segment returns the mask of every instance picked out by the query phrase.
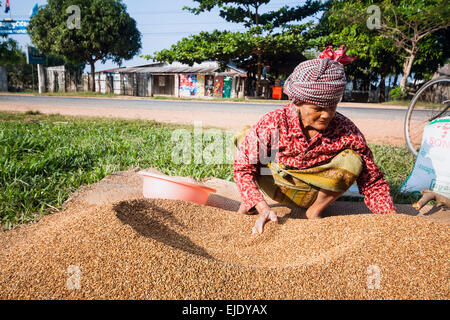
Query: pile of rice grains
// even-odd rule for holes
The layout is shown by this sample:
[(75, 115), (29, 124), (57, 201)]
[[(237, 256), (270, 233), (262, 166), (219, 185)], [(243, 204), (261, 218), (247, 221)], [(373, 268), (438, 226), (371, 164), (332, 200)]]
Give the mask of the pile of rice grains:
[(46, 216), (39, 222), (0, 233), (0, 299), (449, 299), (449, 225), (422, 218), (399, 214), (387, 216), (368, 214), (329, 217), (319, 220), (307, 220), (288, 213), (279, 216), (279, 224), (268, 222), (264, 233), (252, 235), (251, 230), (257, 216), (249, 216), (183, 201), (139, 198), (100, 206), (75, 205), (62, 212)]

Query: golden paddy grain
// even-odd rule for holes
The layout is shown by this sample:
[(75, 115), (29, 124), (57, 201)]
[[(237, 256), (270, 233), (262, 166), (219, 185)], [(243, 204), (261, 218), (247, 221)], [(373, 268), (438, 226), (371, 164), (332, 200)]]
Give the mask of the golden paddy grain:
[(329, 217), (319, 220), (306, 220), (291, 214), (280, 215), (278, 224), (268, 222), (262, 235), (252, 235), (251, 230), (256, 217), (182, 201), (140, 198), (101, 206), (74, 205), (65, 211), (45, 217), (38, 223), (0, 233), (0, 299), (449, 299), (449, 226), (422, 218), (403, 215), (386, 216), (367, 214)]

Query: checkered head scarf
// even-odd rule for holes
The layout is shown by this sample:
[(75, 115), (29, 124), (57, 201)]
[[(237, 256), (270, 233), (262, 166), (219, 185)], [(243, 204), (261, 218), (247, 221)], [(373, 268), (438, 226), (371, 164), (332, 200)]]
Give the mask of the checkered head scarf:
[(341, 99), (346, 85), (346, 79), (343, 65), (348, 64), (357, 58), (344, 55), (346, 51), (345, 46), (341, 46), (338, 50), (334, 51), (330, 45), (319, 55), (318, 59), (309, 60), (301, 63), (294, 69), (293, 73), (289, 76), (284, 85), (283, 91), (294, 103), (303, 102), (314, 104), (323, 107), (336, 106)]

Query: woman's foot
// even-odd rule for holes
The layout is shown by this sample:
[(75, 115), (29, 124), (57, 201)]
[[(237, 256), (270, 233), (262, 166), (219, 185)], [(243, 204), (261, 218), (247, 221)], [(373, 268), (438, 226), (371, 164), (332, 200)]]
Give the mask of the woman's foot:
[(318, 195), (314, 203), (307, 209), (306, 213), (306, 217), (309, 219), (318, 219), (322, 218), (321, 214), (325, 208), (340, 197), (345, 191), (343, 192), (335, 192), (327, 190), (321, 189), (320, 189), (318, 193)]
[(320, 219), (322, 218), (321, 213), (322, 212), (316, 209), (317, 208), (309, 207), (306, 212), (306, 215), (307, 219)]

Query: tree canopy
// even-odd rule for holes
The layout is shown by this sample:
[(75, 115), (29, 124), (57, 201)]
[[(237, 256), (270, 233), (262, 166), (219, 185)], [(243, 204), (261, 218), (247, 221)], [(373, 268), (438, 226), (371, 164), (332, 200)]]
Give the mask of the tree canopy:
[[(346, 74), (349, 79), (353, 81), (354, 90), (360, 89), (364, 91), (367, 90), (372, 82), (379, 82), (380, 92), (379, 100), (384, 102), (385, 80), (388, 75), (398, 72), (399, 64), (397, 57), (397, 50), (389, 39), (384, 38), (377, 30), (368, 29), (365, 23), (349, 24), (347, 19), (344, 20), (340, 13), (347, 4), (342, 1), (340, 2), (330, 2), (328, 9), (322, 17), (319, 24), (311, 31), (311, 38), (310, 45), (319, 49), (330, 45), (334, 47), (345, 45), (349, 56), (357, 56), (358, 59), (346, 66)], [(360, 2), (361, 8), (368, 8), (371, 1)]]
[(244, 32), (235, 32), (214, 30), (213, 32), (204, 32), (184, 38), (170, 48), (162, 50), (153, 54), (143, 56), (149, 59), (171, 62), (178, 61), (190, 64), (207, 60), (215, 60), (224, 65), (231, 61), (239, 67), (243, 67), (256, 78), (256, 87), (258, 92), (263, 66), (269, 65), (272, 73), (288, 73), (300, 62), (306, 58), (300, 53), (306, 49), (308, 39), (307, 30), (311, 23), (300, 24), (299, 22), (323, 9), (321, 2), (308, 0), (304, 4), (292, 7), (284, 6), (278, 10), (261, 13), (261, 6), (268, 4), (271, 0), (194, 0), (199, 5), (193, 8), (183, 7), (196, 15), (206, 11), (210, 11), (214, 8), (219, 8), (219, 13), (221, 17), (230, 22), (243, 24), (248, 30)]
[(0, 39), (0, 65), (7, 65), (16, 63), (20, 62), (21, 56), (21, 52), (19, 47), (16, 41), (15, 40), (4, 37), (4, 41)]
[[(350, 28), (358, 28), (358, 33), (352, 38), (360, 40), (366, 35), (371, 37), (362, 42), (371, 53), (371, 67), (375, 67), (374, 63), (385, 67), (394, 56), (401, 59), (403, 77), (400, 86), (404, 91), (407, 79), (411, 73), (415, 60), (428, 49), (428, 55), (433, 55), (431, 48), (439, 49), (436, 41), (440, 40), (434, 34), (449, 27), (450, 7), (447, 0), (402, 0), (396, 1), (385, 0), (381, 1), (334, 1), (330, 11), (329, 20), (333, 27), (337, 27), (344, 33)], [(367, 21), (369, 17), (367, 13), (369, 5), (376, 5), (380, 13), (379, 25), (372, 30), (368, 26)], [(380, 53), (376, 54), (376, 50), (383, 48), (385, 59), (379, 59)], [(329, 37), (340, 33), (332, 30)], [(434, 61), (442, 61), (435, 56)]]
[(229, 22), (240, 23), (249, 28), (255, 25), (266, 25), (270, 24), (274, 27), (280, 27), (295, 21), (299, 21), (316, 13), (323, 8), (323, 4), (319, 1), (307, 0), (304, 5), (298, 5), (294, 7), (284, 6), (277, 10), (264, 13), (260, 13), (259, 8), (264, 5), (269, 4), (271, 0), (193, 0), (198, 3), (198, 7), (192, 8), (185, 6), (183, 9), (187, 10), (197, 15), (203, 12), (212, 10), (213, 8), (218, 7), (220, 16)]
[[(251, 72), (256, 70), (257, 59), (256, 55), (260, 52), (263, 62), (277, 68), (277, 62), (283, 57), (301, 54), (302, 50), (306, 47), (307, 41), (301, 32), (306, 28), (303, 26), (299, 26), (283, 32), (263, 36), (257, 26), (246, 32), (234, 32), (213, 30), (213, 32), (202, 32), (199, 34), (184, 38), (170, 48), (159, 51), (152, 56), (145, 56), (148, 58), (153, 58), (159, 61), (166, 61), (170, 63), (174, 61), (179, 61), (190, 65), (207, 60), (217, 60), (224, 66), (230, 61), (234, 63), (238, 66), (247, 68)], [(284, 64), (278, 64), (278, 69), (281, 73), (291, 61), (284, 60)], [(303, 56), (297, 56), (295, 63), (304, 59)]]
[[(63, 55), (68, 61), (75, 63), (84, 62), (91, 65), (92, 88), (95, 92), (95, 83), (94, 79), (95, 69), (95, 62), (100, 61), (105, 62), (109, 60), (119, 64), (124, 60), (128, 60), (134, 57), (141, 50), (141, 34), (137, 29), (135, 20), (128, 15), (126, 7), (120, 0), (48, 0), (47, 6), (39, 7), (38, 11), (31, 19), (28, 27), (28, 31), (34, 45), (41, 51), (47, 54)], [(78, 6), (80, 10), (79, 28), (73, 28), (69, 26), (72, 13), (67, 13), (67, 9), (71, 6)]]

